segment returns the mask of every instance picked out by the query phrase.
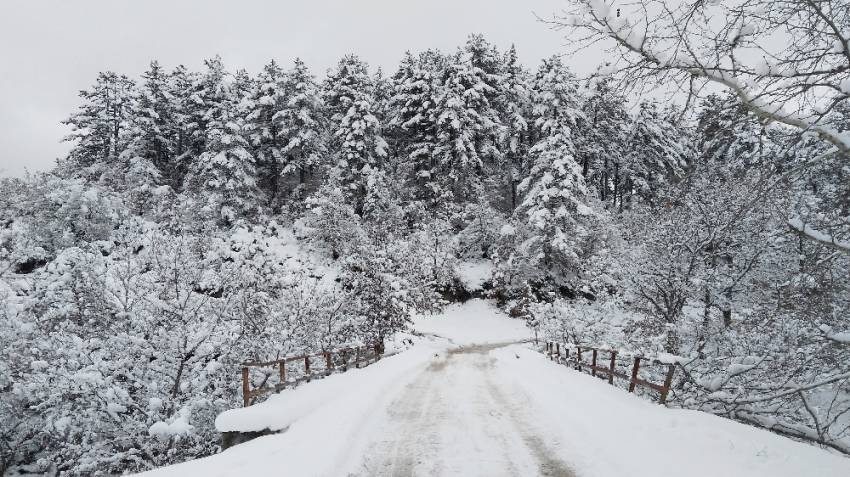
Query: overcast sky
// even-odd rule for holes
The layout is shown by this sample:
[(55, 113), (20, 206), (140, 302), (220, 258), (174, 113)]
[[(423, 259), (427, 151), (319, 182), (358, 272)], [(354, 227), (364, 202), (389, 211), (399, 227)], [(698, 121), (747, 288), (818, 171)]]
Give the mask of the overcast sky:
[[(524, 63), (535, 68), (541, 58), (565, 51), (562, 35), (536, 20), (535, 13), (545, 18), (565, 7), (565, 0), (279, 0), (275, 1), (101, 0), (46, 1), (38, 0), (1, 0), (0, 5), (0, 175), (20, 175), (28, 170), (48, 170), (69, 146), (60, 142), (67, 131), (60, 123), (78, 104), (77, 92), (90, 86), (99, 71), (111, 70), (137, 77), (153, 58), (168, 68), (181, 64), (199, 70), (203, 59), (220, 53), (230, 70), (243, 67), (254, 73), (273, 58), (287, 66), (295, 56), (302, 57), (319, 77), (345, 53), (355, 52), (374, 67), (381, 66), (390, 74), (405, 50), (417, 51), (434, 47), (449, 51), (462, 44), (470, 33), (481, 33), (503, 50), (514, 42)], [(578, 69), (599, 59), (589, 58)]]

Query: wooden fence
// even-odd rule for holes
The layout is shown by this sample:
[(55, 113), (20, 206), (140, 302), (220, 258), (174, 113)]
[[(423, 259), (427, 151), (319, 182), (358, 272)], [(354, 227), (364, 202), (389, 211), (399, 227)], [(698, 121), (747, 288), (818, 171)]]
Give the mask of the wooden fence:
[[(663, 404), (666, 402), (672, 383), (675, 368), (675, 364), (669, 364), (639, 356), (630, 356), (632, 359), (630, 375), (617, 370), (617, 351), (590, 347), (574, 346), (553, 342), (545, 342), (543, 351), (553, 360), (566, 364), (572, 364), (577, 371), (587, 370), (591, 375), (599, 377), (607, 377), (609, 384), (613, 385), (615, 377), (628, 381), (628, 391), (633, 393), (637, 385), (659, 392), (659, 402)], [(646, 366), (656, 366), (666, 367), (664, 382), (660, 385), (640, 377), (641, 365)], [(591, 357), (590, 362), (583, 361), (582, 355), (586, 353), (590, 353)], [(573, 349), (572, 356), (569, 352)], [(607, 356), (599, 356), (603, 353)]]
[[(254, 403), (257, 397), (270, 392), (276, 392), (288, 387), (293, 387), (303, 382), (329, 375), (335, 372), (345, 372), (352, 366), (359, 368), (378, 361), (381, 357), (383, 349), (381, 343), (376, 343), (371, 346), (351, 347), (311, 354), (294, 355), (271, 361), (263, 362), (248, 362), (242, 363), (242, 383), (243, 407), (247, 407)], [(278, 382), (274, 384), (268, 384), (272, 374), (264, 373), (262, 381), (258, 387), (251, 389), (251, 368), (277, 367)]]

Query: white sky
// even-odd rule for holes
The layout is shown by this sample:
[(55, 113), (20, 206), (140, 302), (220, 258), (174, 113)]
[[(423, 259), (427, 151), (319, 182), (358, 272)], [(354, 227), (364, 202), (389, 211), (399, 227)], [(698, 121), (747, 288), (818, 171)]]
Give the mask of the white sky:
[[(375, 67), (380, 66), (391, 75), (405, 50), (419, 51), (433, 46), (449, 52), (462, 43), (470, 33), (482, 33), (502, 50), (514, 42), (525, 65), (535, 68), (541, 58), (565, 51), (563, 36), (537, 20), (534, 13), (545, 18), (567, 6), (565, 0), (283, 0), (272, 1), (104, 0), (1, 0), (0, 5), (0, 175), (22, 175), (25, 170), (48, 170), (69, 146), (60, 142), (67, 131), (60, 123), (78, 105), (78, 91), (89, 87), (99, 71), (111, 70), (137, 77), (153, 58), (169, 69), (179, 64), (199, 70), (204, 59), (220, 53), (230, 70), (243, 67), (254, 73), (272, 58), (288, 66), (293, 58), (300, 55), (319, 77), (345, 53), (355, 52)], [(586, 70), (602, 58), (573, 58), (577, 71)]]

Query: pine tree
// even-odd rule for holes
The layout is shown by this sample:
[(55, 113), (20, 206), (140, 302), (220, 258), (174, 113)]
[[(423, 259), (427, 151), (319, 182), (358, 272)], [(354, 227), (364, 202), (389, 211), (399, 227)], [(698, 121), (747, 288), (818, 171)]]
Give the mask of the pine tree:
[(201, 202), (206, 204), (204, 209), (226, 226), (241, 217), (249, 217), (256, 212), (262, 198), (258, 187), (255, 160), (251, 153), (244, 119), (240, 117), (238, 99), (233, 93), (220, 57), (206, 61), (207, 71), (201, 80), (200, 88), (194, 96), (206, 113), (202, 115), (205, 148), (190, 172), (190, 181), (193, 191)]
[(287, 166), (283, 150), (285, 143), (281, 132), (282, 126), (278, 120), (279, 113), (284, 110), (287, 100), (284, 81), (284, 73), (277, 63), (273, 61), (264, 67), (257, 79), (257, 86), (254, 90), (250, 103), (250, 110), (247, 119), (253, 153), (256, 160), (260, 186), (265, 190), (268, 196), (270, 205), (274, 208), (280, 193), (280, 182), (283, 171)]
[(731, 174), (743, 174), (752, 167), (760, 165), (764, 152), (765, 143), (763, 139), (767, 133), (763, 124), (744, 109), (733, 95), (709, 95), (702, 103), (697, 119), (695, 143), (699, 154), (699, 162), (710, 167), (721, 167)]
[(497, 145), (500, 122), (488, 98), (494, 96), (495, 92), (483, 70), (473, 65), (471, 58), (459, 52), (452, 58), (443, 75), (435, 105), (436, 129), (436, 139), (433, 153), (434, 165), (427, 172), (430, 179), (428, 187), (435, 202), (465, 201), (479, 192), (486, 165), (498, 163), (500, 155)]
[(333, 178), (346, 192), (347, 196), (351, 198), (357, 214), (362, 215), (370, 174), (377, 168), (382, 167), (382, 162), (386, 155), (387, 146), (381, 135), (381, 125), (372, 112), (374, 101), (371, 82), (366, 64), (354, 55), (346, 55), (339, 63), (337, 67), (329, 76), (326, 82), (324, 95), (328, 110), (331, 115), (331, 125), (333, 137), (333, 149), (336, 159), (336, 164), (332, 172)]
[(314, 78), (302, 60), (296, 58), (293, 68), (286, 73), (284, 81), (287, 99), (282, 108), (274, 117), (283, 146), (281, 152), (285, 164), (282, 173), (298, 172), (300, 187), (304, 187), (308, 176), (316, 167), (324, 166), (323, 161), (326, 151), (326, 119), (321, 96)]
[(614, 90), (610, 80), (601, 79), (591, 85), (592, 91), (582, 107), (588, 123), (577, 130), (578, 136), (576, 140), (577, 156), (582, 167), (582, 172), (588, 184), (595, 189), (602, 202), (612, 199), (613, 182), (618, 162), (626, 154), (627, 140), (629, 129), (629, 117), (624, 108), (626, 100)]
[(502, 148), (509, 173), (507, 180), (510, 188), (510, 198), (511, 210), (516, 208), (518, 199), (516, 187), (521, 180), (527, 173), (529, 166), (527, 162), (528, 152), (530, 145), (530, 128), (529, 121), (531, 102), (531, 88), (528, 78), (528, 74), (519, 62), (515, 48), (513, 44), (504, 57), (504, 73), (500, 86), (499, 97), (497, 103), (502, 123), (507, 127), (502, 139)]
[(530, 149), (531, 167), (528, 175), (519, 186), (523, 199), (514, 214), (526, 247), (516, 252), (522, 256), (511, 258), (511, 262), (532, 262), (522, 268), (538, 270), (536, 280), (561, 287), (577, 276), (581, 265), (581, 250), (589, 233), (587, 225), (595, 214), (587, 204), (587, 188), (575, 155), (574, 132), (584, 117), (578, 106), (578, 95), (571, 76), (557, 56), (543, 62), (535, 79), (533, 116), (538, 141)]
[(60, 163), (60, 171), (69, 175), (97, 181), (117, 163), (119, 155), (125, 148), (125, 132), (129, 124), (129, 109), (131, 105), (134, 86), (134, 82), (125, 76), (110, 72), (104, 72), (99, 74), (96, 82), (91, 89), (79, 92), (83, 102), (77, 112), (62, 123), (71, 127), (72, 132), (64, 140), (76, 142), (66, 159)]
[(624, 206), (624, 201), (631, 201), (631, 196), (636, 195), (645, 201), (652, 202), (662, 188), (681, 179), (684, 175), (691, 159), (691, 152), (688, 145), (690, 138), (688, 133), (671, 121), (672, 111), (660, 111), (655, 103), (642, 102), (636, 116), (633, 120), (628, 143), (627, 154), (622, 162), (618, 159), (614, 161), (613, 182), (613, 204), (619, 204), (621, 211)]
[(171, 77), (155, 60), (142, 76), (143, 81), (140, 85), (129, 110), (129, 126), (125, 129), (126, 147), (119, 155), (120, 166), (114, 168), (113, 172), (114, 180), (124, 183), (123, 188), (129, 190), (133, 207), (140, 212), (152, 210), (159, 186), (166, 185), (178, 190), (182, 181), (182, 175), (179, 171), (178, 152), (182, 131), (179, 121), (179, 94), (175, 94)]
[(197, 157), (196, 151), (200, 149), (195, 147), (196, 136), (195, 131), (197, 127), (193, 114), (197, 109), (196, 104), (193, 99), (194, 85), (199, 82), (198, 73), (190, 72), (182, 64), (173, 70), (169, 76), (167, 88), (172, 101), (173, 113), (173, 126), (175, 130), (174, 147), (174, 158), (171, 162), (167, 176), (163, 179), (176, 191), (182, 191), (184, 187), (184, 181), (190, 165), (194, 162)]
[(401, 158), (401, 175), (407, 177), (413, 186), (413, 197), (417, 200), (427, 199), (426, 185), (430, 180), (430, 169), (435, 166), (432, 164), (436, 133), (435, 98), (437, 87), (432, 69), (420, 57), (419, 61), (408, 51), (393, 79), (393, 94), (389, 105), (394, 114), (389, 122), (391, 146)]

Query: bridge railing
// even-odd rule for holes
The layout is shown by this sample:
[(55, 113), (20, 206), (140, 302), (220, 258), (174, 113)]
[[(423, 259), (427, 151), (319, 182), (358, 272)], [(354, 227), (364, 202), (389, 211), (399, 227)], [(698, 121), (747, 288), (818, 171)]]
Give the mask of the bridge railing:
[[(311, 354), (292, 355), (270, 361), (260, 362), (254, 361), (241, 363), (243, 407), (247, 407), (254, 403), (258, 397), (268, 393), (274, 392), (338, 372), (346, 372), (351, 366), (358, 368), (366, 366), (379, 360), (383, 351), (381, 343), (376, 343), (370, 346), (348, 347)], [(252, 370), (258, 370), (263, 368), (277, 368), (277, 380), (273, 378), (274, 373), (261, 373), (262, 380), (258, 386), (252, 388)]]
[[(594, 376), (602, 378), (607, 377), (609, 384), (614, 385), (614, 379), (618, 378), (627, 382), (629, 392), (634, 392), (637, 385), (659, 393), (659, 403), (666, 403), (672, 384), (676, 364), (665, 363), (658, 360), (636, 355), (628, 355), (624, 356), (630, 360), (623, 365), (623, 356), (619, 356), (617, 351), (608, 349), (554, 342), (545, 342), (543, 351), (547, 354), (550, 359), (565, 364), (572, 365), (577, 371), (584, 371)], [(662, 384), (657, 384), (641, 376), (641, 370), (651, 366), (655, 368), (662, 368), (664, 379)], [(631, 364), (629, 375), (622, 371), (629, 371), (628, 364)], [(589, 356), (589, 361), (582, 356)]]

